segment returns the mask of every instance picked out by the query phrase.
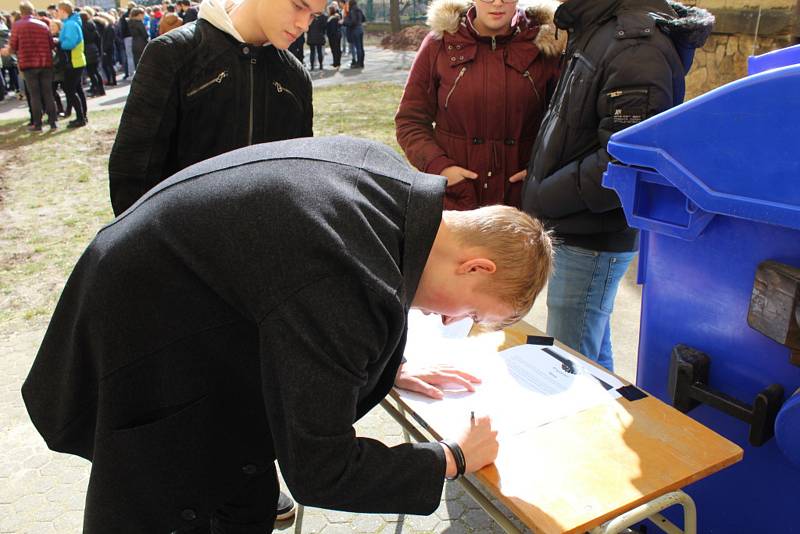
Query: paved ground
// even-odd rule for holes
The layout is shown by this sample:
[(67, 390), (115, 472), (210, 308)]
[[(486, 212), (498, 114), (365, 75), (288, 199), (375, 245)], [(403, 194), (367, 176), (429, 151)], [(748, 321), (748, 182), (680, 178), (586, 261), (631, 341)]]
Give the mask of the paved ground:
[[(47, 533), (70, 534), (80, 532), (89, 468), (89, 464), (81, 459), (48, 451), (27, 417), (19, 391), (43, 335), (43, 331), (34, 331), (0, 337), (0, 477), (0, 533)], [(471, 533), (501, 532), (492, 520), (455, 484), (448, 483), (438, 510), (432, 516), (361, 515), (310, 509), (305, 511), (302, 532), (331, 534), (355, 532), (408, 533), (426, 532)], [(634, 376), (641, 293), (635, 282), (635, 269), (631, 268), (620, 289), (613, 325), (618, 372), (629, 379)], [(366, 67), (363, 71), (350, 69), (315, 71), (312, 76), (316, 87), (337, 83), (369, 81), (393, 81), (403, 83), (414, 53), (382, 51), (368, 46), (366, 53)], [(374, 437), (391, 444), (399, 443), (402, 438), (400, 427), (378, 407), (357, 425), (359, 435)], [(90, 100), (90, 110), (124, 105), (128, 84), (108, 90), (108, 96)], [(27, 114), (24, 103), (8, 100), (0, 103), (0, 119), (25, 118)], [(541, 298), (528, 318), (536, 326), (543, 327), (545, 323), (545, 304)], [(293, 522), (276, 523), (276, 531), (294, 531)]]

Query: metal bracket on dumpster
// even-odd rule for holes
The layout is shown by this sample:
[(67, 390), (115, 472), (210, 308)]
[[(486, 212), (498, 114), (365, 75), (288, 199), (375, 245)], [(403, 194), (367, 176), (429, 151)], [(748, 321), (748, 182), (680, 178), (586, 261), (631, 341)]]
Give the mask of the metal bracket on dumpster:
[(800, 269), (774, 261), (765, 261), (760, 264), (757, 269), (748, 312), (748, 323), (751, 327), (790, 349), (790, 362), (800, 367)]
[(745, 422), (750, 424), (749, 441), (752, 446), (761, 446), (773, 436), (775, 420), (783, 401), (783, 388), (778, 384), (772, 384), (760, 392), (751, 406), (723, 393), (715, 391), (708, 387), (709, 370), (711, 361), (709, 355), (680, 343), (674, 347), (671, 358), (669, 381), (669, 388), (673, 401), (673, 406), (682, 412), (686, 413), (700, 404), (706, 404)]

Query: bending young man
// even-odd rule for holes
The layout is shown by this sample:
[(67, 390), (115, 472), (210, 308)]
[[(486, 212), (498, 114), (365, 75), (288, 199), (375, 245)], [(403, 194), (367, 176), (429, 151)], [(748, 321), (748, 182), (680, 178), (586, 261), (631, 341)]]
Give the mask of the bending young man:
[(199, 20), (186, 24), (151, 41), (141, 56), (126, 104), (109, 161), (110, 194), (114, 213), (120, 215), (148, 190), (172, 174), (192, 164), (237, 148), (259, 143), (312, 135), (312, 91), (310, 78), (299, 62), (286, 50), (295, 39), (306, 31), (312, 18), (324, 9), (325, 0), (245, 0), (227, 3), (222, 0), (206, 0), (201, 4)]
[[(353, 425), (405, 377), (402, 362), (409, 307), (441, 315), (444, 322), (467, 316), (493, 325), (511, 324), (528, 311), (550, 272), (552, 246), (541, 224), (515, 208), (496, 206), (462, 212), (441, 212), (445, 180), (411, 170), (388, 146), (340, 137), (285, 141), (238, 150), (188, 168), (163, 183), (99, 233), (79, 261), (67, 283), (22, 393), (31, 418), (51, 449), (78, 455), (93, 461), (83, 525), (87, 533), (169, 532), (196, 527), (198, 532), (267, 532), (272, 525), (279, 488), (273, 460), (278, 459), (286, 484), (299, 501), (312, 506), (359, 512), (431, 514), (438, 506), (445, 477), (455, 476), (457, 463), (447, 447), (438, 443), (387, 445), (355, 435)], [(485, 416), (454, 437), (466, 459), (467, 473), (494, 461), (498, 442)]]

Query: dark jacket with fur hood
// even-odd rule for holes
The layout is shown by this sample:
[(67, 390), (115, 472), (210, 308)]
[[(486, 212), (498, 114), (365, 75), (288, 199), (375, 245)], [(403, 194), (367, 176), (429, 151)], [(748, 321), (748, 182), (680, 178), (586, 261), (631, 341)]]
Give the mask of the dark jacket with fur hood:
[(566, 35), (557, 41), (552, 20), (558, 2), (547, 0), (518, 11), (512, 22), (512, 35), (494, 38), (479, 36), (473, 25), (475, 11), (470, 2), (461, 0), (434, 0), (428, 11), (428, 23), (432, 30), (422, 43), (411, 70), (395, 120), (398, 141), (411, 163), (422, 171), (438, 175), (448, 166), (458, 165), (479, 174), (476, 180), (467, 180), (447, 188), (445, 209), (472, 209), (483, 205), (504, 204), (519, 207), (522, 182), (511, 184), (507, 178), (524, 169), (558, 74), (558, 61), (566, 42)]
[(555, 24), (570, 35), (562, 75), (533, 149), (523, 193), (523, 208), (529, 213), (545, 220), (565, 244), (598, 251), (622, 252), (636, 250), (638, 233), (628, 226), (616, 192), (601, 186), (602, 176), (609, 161), (606, 145), (612, 134), (681, 103), (685, 93), (685, 76), (691, 65), (695, 49), (702, 46), (710, 33), (714, 18), (706, 11), (663, 0), (568, 0), (556, 11)]

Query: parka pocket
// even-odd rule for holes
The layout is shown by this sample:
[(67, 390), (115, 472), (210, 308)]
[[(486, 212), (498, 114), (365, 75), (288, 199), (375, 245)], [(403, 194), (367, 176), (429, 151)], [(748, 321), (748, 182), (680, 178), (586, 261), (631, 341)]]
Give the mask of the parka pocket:
[(649, 116), (650, 100), (650, 91), (649, 87), (628, 87), (630, 88), (619, 89), (606, 93), (606, 102), (608, 109), (607, 113), (611, 118), (615, 131), (643, 121)]

